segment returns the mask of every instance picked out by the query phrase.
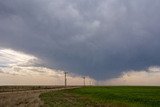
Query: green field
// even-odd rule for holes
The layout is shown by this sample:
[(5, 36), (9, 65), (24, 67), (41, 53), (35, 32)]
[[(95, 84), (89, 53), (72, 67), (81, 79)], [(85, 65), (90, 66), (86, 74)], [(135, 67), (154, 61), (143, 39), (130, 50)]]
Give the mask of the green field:
[(45, 93), (41, 94), (40, 97), (44, 102), (45, 106), (54, 107), (97, 107), (160, 107), (160, 87), (84, 87), (82, 88), (81, 88), (65, 90), (58, 91)]

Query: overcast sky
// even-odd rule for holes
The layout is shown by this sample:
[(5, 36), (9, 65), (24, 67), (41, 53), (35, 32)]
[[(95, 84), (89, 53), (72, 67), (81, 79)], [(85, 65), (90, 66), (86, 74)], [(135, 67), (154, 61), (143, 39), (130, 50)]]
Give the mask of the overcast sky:
[(1, 53), (0, 64), (1, 68), (7, 67), (9, 62), (12, 62), (12, 67), (14, 61), (6, 60), (4, 62), (4, 49), (8, 49), (13, 52), (16, 51), (31, 55), (33, 60), (32, 63), (26, 66), (31, 65), (35, 67), (42, 67), (70, 72), (79, 75), (85, 75), (98, 80), (103, 80), (116, 78), (123, 74), (123, 72), (127, 72), (133, 70), (137, 72), (139, 71), (146, 70), (154, 66), (158, 67), (160, 63), (160, 0), (0, 0), (0, 45)]

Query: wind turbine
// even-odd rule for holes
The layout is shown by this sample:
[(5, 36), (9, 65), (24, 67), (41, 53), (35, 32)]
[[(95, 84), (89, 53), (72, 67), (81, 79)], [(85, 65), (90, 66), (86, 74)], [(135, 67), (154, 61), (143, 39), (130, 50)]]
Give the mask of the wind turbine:
[(84, 86), (86, 85), (85, 82), (85, 77), (86, 79), (85, 75), (83, 78)]
[(65, 78), (64, 83), (65, 81), (65, 87), (67, 87), (67, 76), (68, 72), (64, 72)]

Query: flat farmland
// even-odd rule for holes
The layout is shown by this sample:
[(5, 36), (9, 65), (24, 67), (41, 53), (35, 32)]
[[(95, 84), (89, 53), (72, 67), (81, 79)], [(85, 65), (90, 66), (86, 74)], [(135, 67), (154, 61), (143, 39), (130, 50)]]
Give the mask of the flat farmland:
[(126, 86), (119, 86), (115, 87), (110, 86), (106, 87), (85, 87), (74, 89), (57, 91), (51, 92), (47, 92), (40, 95), (40, 98), (44, 101), (44, 105), (46, 106), (53, 107), (160, 107), (160, 87), (148, 87), (136, 86), (132, 87)]
[(73, 88), (75, 87), (68, 87), (66, 88), (62, 86), (1, 86), (0, 89), (0, 107), (44, 107), (44, 105), (43, 101), (39, 98), (40, 94), (44, 93), (45, 92), (55, 91), (60, 90)]
[(63, 86), (0, 86), (0, 93), (7, 92), (12, 92), (23, 91), (36, 90), (50, 89), (61, 88), (65, 87)]

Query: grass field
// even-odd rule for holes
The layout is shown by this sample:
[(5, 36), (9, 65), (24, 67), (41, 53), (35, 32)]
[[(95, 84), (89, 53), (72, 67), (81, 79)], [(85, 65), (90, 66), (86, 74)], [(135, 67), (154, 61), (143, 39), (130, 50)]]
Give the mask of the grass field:
[(40, 95), (40, 97), (44, 102), (45, 106), (54, 107), (160, 107), (160, 87), (122, 87), (118, 86), (120, 87), (85, 87), (74, 89), (66, 90), (51, 92), (44, 93)]

